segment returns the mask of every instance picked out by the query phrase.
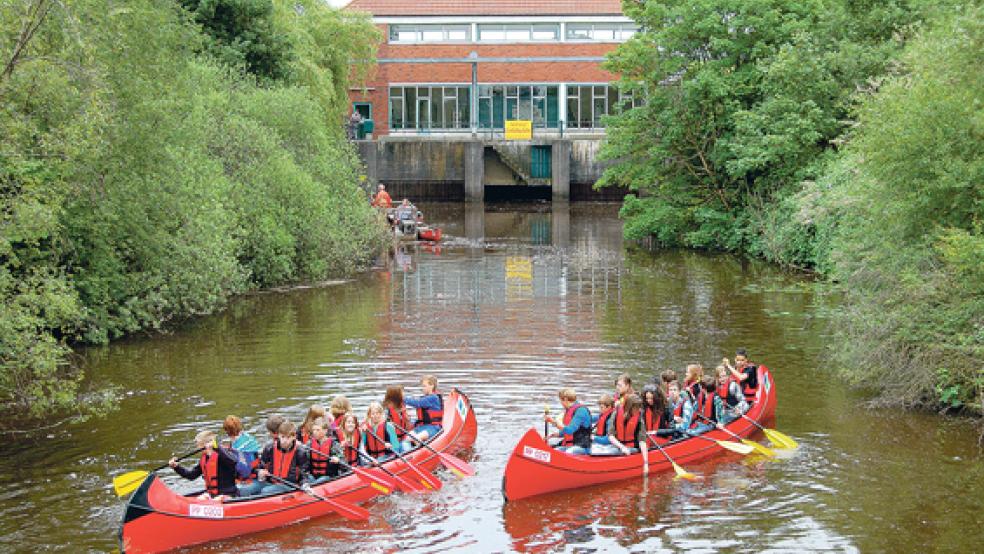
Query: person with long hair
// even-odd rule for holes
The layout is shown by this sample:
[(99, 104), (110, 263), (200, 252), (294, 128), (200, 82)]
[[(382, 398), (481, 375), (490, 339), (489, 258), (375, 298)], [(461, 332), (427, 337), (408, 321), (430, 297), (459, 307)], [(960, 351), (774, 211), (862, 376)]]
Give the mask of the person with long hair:
[(366, 432), (362, 436), (362, 447), (364, 452), (378, 461), (392, 457), (391, 451), (401, 452), (401, 445), (397, 437), (395, 428), (391, 422), (387, 421), (384, 410), (381, 404), (375, 401), (370, 403), (367, 413), (365, 428)]
[(387, 388), (383, 403), (387, 420), (394, 424), (398, 440), (401, 441), (401, 451), (409, 450), (412, 446), (411, 442), (406, 438), (407, 432), (411, 427), (411, 423), (406, 408), (404, 398), (403, 387), (398, 385), (394, 385)]
[(310, 440), (312, 433), (312, 426), (315, 420), (320, 418), (325, 419), (328, 417), (325, 409), (321, 404), (315, 404), (310, 407), (304, 420), (297, 432), (297, 440), (306, 445)]
[(361, 460), (359, 455), (362, 439), (362, 433), (359, 426), (358, 418), (352, 413), (346, 413), (336, 422), (337, 426), (336, 435), (338, 443), (343, 452), (347, 465), (361, 465)]
[(648, 474), (649, 467), (647, 437), (645, 423), (642, 417), (642, 401), (638, 395), (633, 394), (625, 397), (623, 404), (616, 408), (614, 427), (609, 437), (612, 448), (626, 456), (636, 452), (641, 452), (643, 465), (642, 470), (643, 474)]

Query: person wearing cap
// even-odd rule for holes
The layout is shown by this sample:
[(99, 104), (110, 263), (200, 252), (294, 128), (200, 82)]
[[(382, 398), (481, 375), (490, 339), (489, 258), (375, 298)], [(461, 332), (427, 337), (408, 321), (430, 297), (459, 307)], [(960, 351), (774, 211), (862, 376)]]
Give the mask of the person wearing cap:
[(201, 477), (205, 480), (206, 492), (201, 496), (220, 499), (226, 496), (233, 497), (238, 495), (236, 484), (237, 471), (236, 466), (238, 459), (237, 455), (229, 449), (216, 446), (216, 433), (209, 431), (202, 431), (196, 436), (195, 441), (198, 447), (205, 449), (198, 464), (190, 469), (180, 466), (175, 458), (169, 459), (169, 465), (179, 475), (188, 480), (193, 480)]

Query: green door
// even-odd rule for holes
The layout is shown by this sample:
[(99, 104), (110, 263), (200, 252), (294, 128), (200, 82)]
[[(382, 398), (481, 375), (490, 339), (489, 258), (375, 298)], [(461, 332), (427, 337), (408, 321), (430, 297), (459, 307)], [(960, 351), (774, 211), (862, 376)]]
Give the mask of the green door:
[(531, 177), (535, 179), (548, 179), (552, 177), (552, 158), (551, 153), (552, 147), (548, 145), (544, 146), (533, 146), (532, 149)]

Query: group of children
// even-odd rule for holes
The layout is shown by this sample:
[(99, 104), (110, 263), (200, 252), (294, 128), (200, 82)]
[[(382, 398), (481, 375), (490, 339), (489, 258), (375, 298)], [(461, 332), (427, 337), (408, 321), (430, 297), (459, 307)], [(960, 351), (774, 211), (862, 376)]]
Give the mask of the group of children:
[(578, 402), (574, 389), (563, 388), (558, 395), (565, 412), (561, 422), (546, 413), (543, 419), (558, 429), (547, 437), (553, 439), (555, 448), (574, 454), (601, 455), (643, 453), (644, 471), (648, 471), (647, 443), (656, 436), (671, 438), (697, 435), (715, 428), (720, 428), (746, 413), (754, 400), (758, 386), (758, 366), (749, 361), (745, 349), (737, 349), (734, 365), (725, 357), (712, 375), (705, 375), (703, 366), (696, 363), (688, 365), (682, 386), (674, 370), (665, 370), (638, 394), (633, 388), (631, 376), (624, 374), (617, 378), (615, 396), (604, 394), (599, 400), (600, 414), (592, 416), (587, 406)]
[[(206, 486), (205, 495), (214, 498), (266, 495), (287, 491), (295, 486), (319, 484), (350, 472), (350, 466), (360, 465), (373, 466), (399, 453), (406, 452), (440, 432), (443, 415), (443, 397), (437, 390), (437, 379), (429, 375), (421, 379), (422, 396), (404, 398), (402, 386), (388, 386), (382, 403), (374, 401), (369, 404), (365, 419), (360, 423), (347, 398), (340, 395), (335, 397), (327, 410), (321, 405), (311, 406), (300, 428), (280, 414), (267, 417), (266, 426), (270, 441), (261, 449), (258, 442), (244, 430), (240, 418), (231, 414), (224, 420), (223, 429), (227, 436), (218, 445), (214, 431), (202, 431), (196, 437), (196, 445), (204, 451), (197, 465), (190, 468), (181, 467), (173, 457), (168, 463), (177, 473), (190, 481), (202, 476)], [(408, 407), (416, 409), (416, 419), (412, 424), (407, 411)]]

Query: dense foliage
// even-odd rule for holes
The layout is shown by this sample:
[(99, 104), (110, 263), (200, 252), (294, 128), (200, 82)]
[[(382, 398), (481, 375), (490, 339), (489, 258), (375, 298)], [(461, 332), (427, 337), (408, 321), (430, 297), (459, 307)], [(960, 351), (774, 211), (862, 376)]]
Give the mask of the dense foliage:
[(647, 104), (613, 117), (603, 155), (618, 162), (607, 171), (601, 184), (626, 184), (638, 193), (627, 198), (622, 210), (629, 238), (651, 237), (660, 245), (730, 250), (764, 257), (782, 264), (811, 267), (847, 285), (848, 300), (837, 321), (841, 339), (835, 346), (845, 374), (889, 403), (971, 405), (980, 410), (984, 376), (976, 363), (984, 342), (982, 207), (981, 75), (980, 8), (974, 3), (905, 1), (693, 0), (623, 4), (625, 10), (644, 30), (610, 56), (608, 67), (623, 76), (619, 86), (646, 95)]
[[(251, 288), (344, 275), (367, 263), (379, 247), (380, 227), (358, 184), (357, 158), (340, 131), (348, 69), (338, 59), (370, 59), (376, 31), (368, 21), (338, 14), (318, 1), (269, 3), (257, 29), (238, 29), (239, 39), (224, 34), (219, 42), (196, 24), (206, 6), (261, 5), (265, 2), (199, 2), (194, 13), (185, 12), (177, 2), (90, 0), (29, 0), (0, 6), (0, 138), (0, 188), (3, 202), (0, 235), (0, 411), (39, 416), (70, 413), (80, 417), (110, 405), (110, 395), (81, 392), (82, 369), (70, 363), (72, 342), (100, 343), (136, 331), (160, 328), (172, 320), (215, 311), (232, 295)], [(246, 64), (215, 53), (214, 43), (247, 52), (250, 33), (271, 35), (282, 48), (276, 71), (243, 53)]]

